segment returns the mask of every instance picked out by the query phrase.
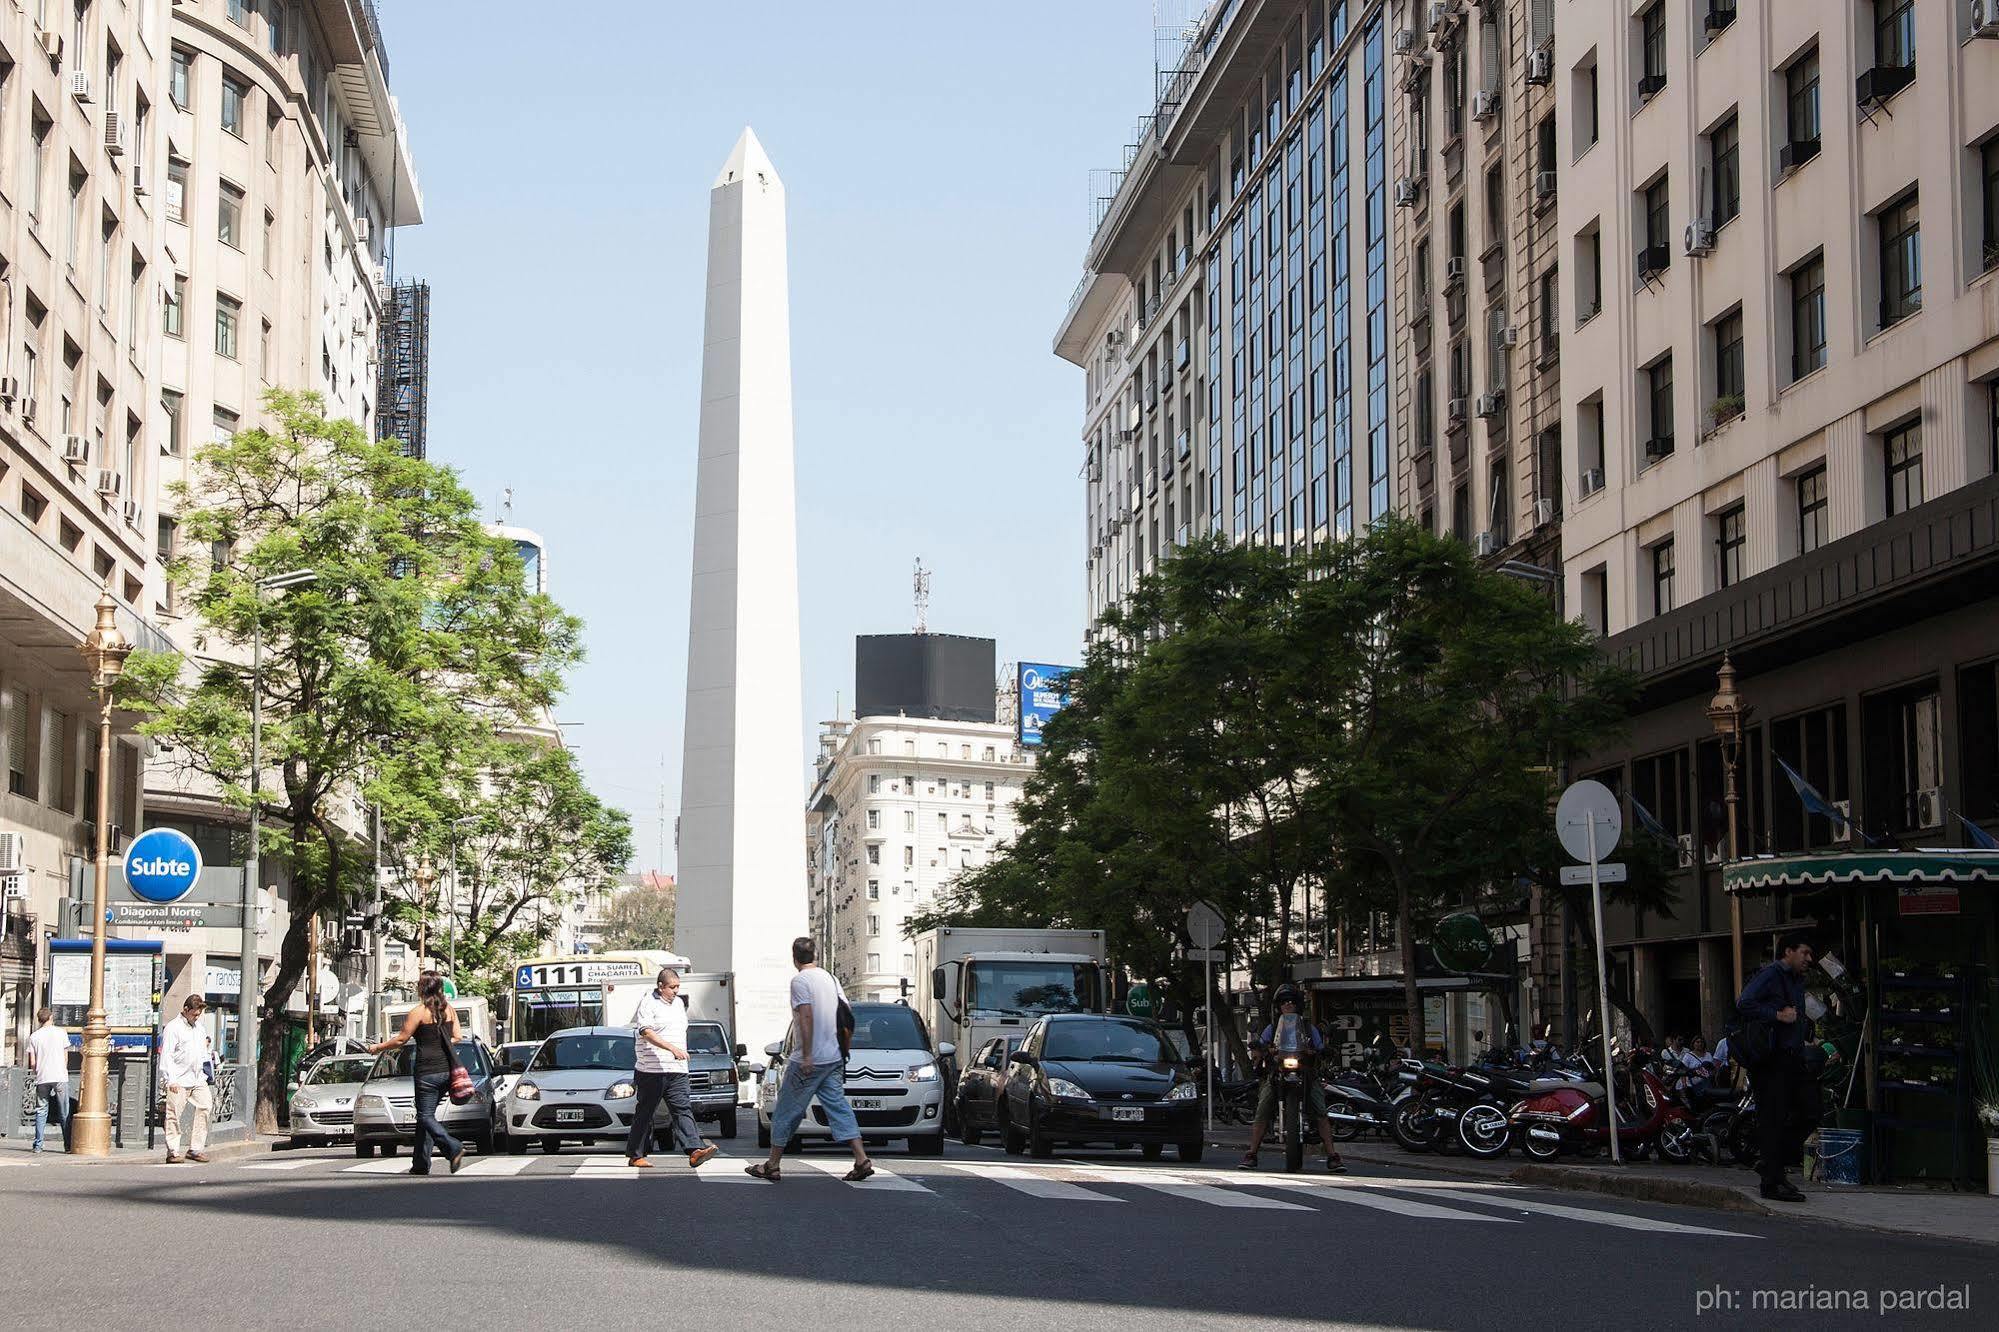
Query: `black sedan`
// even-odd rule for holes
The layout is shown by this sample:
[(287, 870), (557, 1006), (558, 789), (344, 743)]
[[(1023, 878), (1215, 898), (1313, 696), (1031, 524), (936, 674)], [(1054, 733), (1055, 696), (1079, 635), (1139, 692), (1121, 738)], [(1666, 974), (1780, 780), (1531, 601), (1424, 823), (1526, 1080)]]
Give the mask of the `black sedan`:
[(955, 1120), (960, 1141), (969, 1146), (978, 1146), (984, 1131), (997, 1128), (997, 1104), (1006, 1076), (1011, 1055), (1021, 1044), (1023, 1037), (1018, 1034), (1010, 1034), (987, 1041), (959, 1078), (955, 1099)]
[(1048, 1157), (1056, 1143), (1140, 1146), (1148, 1159), (1156, 1159), (1170, 1142), (1183, 1162), (1200, 1162), (1203, 1150), (1201, 1089), (1198, 1081), (1156, 1024), (1142, 1019), (1098, 1014), (1049, 1014), (1037, 1021), (1010, 1060), (998, 1106), (998, 1129), (1007, 1153)]

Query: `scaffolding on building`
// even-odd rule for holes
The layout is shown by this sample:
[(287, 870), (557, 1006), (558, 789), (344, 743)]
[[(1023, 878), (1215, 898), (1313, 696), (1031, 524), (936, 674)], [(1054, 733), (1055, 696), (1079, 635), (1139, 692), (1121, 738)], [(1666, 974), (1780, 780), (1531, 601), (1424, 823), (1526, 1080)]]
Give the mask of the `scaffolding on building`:
[(398, 440), (406, 457), (427, 458), (426, 438), (430, 296), (427, 282), (414, 279), (397, 280), (389, 290), (380, 327), (380, 341), (377, 425), (377, 438)]

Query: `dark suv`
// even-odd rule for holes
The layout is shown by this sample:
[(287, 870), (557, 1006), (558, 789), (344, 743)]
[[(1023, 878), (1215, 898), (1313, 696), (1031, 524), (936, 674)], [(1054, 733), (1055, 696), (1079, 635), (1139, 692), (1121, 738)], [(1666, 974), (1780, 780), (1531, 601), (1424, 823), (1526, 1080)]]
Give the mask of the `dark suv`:
[(1008, 1154), (1050, 1155), (1056, 1143), (1140, 1146), (1148, 1159), (1156, 1159), (1170, 1142), (1183, 1162), (1199, 1162), (1203, 1152), (1203, 1103), (1200, 1084), (1157, 1024), (1143, 1019), (1099, 1014), (1048, 1014), (1038, 1020), (1010, 1059), (996, 1109), (997, 1127)]

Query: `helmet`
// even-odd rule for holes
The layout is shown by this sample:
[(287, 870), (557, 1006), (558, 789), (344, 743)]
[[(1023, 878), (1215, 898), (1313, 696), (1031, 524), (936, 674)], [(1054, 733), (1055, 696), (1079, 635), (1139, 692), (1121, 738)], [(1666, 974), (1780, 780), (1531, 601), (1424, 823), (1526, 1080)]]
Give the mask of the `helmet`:
[(1295, 985), (1285, 984), (1273, 994), (1271, 1003), (1273, 1013), (1280, 1009), (1285, 1002), (1290, 1001), (1302, 1012), (1305, 1006), (1302, 993)]

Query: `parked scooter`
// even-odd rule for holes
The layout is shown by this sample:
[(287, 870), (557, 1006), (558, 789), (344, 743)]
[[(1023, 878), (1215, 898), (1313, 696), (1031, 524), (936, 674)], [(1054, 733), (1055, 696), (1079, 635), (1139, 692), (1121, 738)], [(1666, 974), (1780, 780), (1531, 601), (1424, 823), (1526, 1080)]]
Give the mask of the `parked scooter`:
[[(1560, 1083), (1531, 1092), (1508, 1109), (1512, 1138), (1531, 1159), (1549, 1162), (1568, 1152), (1592, 1153), (1609, 1145), (1610, 1135), (1604, 1082)], [(1669, 1095), (1665, 1086), (1640, 1057), (1624, 1061), (1625, 1087), (1620, 1088), (1617, 1142), (1627, 1152), (1650, 1146), (1665, 1162), (1684, 1163), (1692, 1158), (1695, 1126), (1685, 1107)]]
[(1390, 1121), (1400, 1100), (1410, 1095), (1407, 1086), (1388, 1071), (1395, 1061), (1393, 1052), (1383, 1047), (1373, 1051), (1364, 1067), (1334, 1071), (1323, 1079), (1323, 1087), (1333, 1136), (1338, 1141), (1351, 1141), (1364, 1130), (1381, 1134), (1389, 1132)]

